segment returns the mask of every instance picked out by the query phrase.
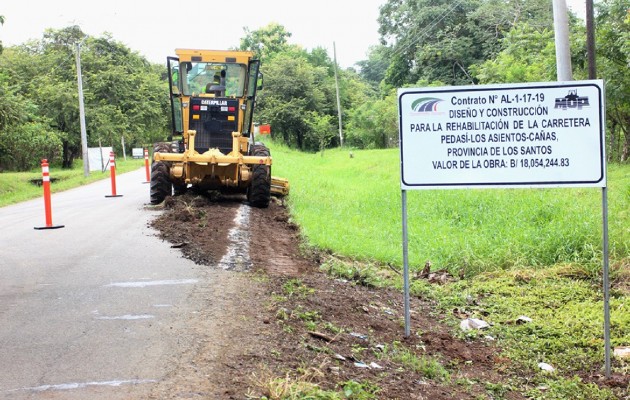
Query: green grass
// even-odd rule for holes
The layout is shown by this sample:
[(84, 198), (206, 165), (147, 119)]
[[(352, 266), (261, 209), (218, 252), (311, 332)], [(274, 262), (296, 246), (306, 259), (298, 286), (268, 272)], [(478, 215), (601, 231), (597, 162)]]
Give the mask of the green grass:
[(266, 380), (260, 380), (257, 385), (265, 390), (266, 395), (261, 397), (255, 396), (248, 396), (248, 398), (254, 398), (262, 400), (374, 400), (378, 399), (378, 388), (368, 382), (357, 382), (353, 380), (342, 382), (337, 385), (340, 390), (323, 390), (316, 384), (308, 381), (309, 376), (293, 378), (288, 376), (284, 378), (270, 378)]
[[(549, 363), (565, 373), (573, 374), (582, 371), (589, 371), (602, 362), (603, 338), (603, 303), (600, 289), (588, 280), (576, 279), (581, 270), (572, 266), (558, 266), (540, 270), (522, 270), (510, 272), (484, 273), (470, 279), (459, 281), (441, 288), (436, 296), (442, 309), (464, 309), (478, 318), (482, 318), (492, 325), (488, 330), (483, 331), (483, 335), (490, 335), (508, 344), (504, 349), (504, 356), (514, 360), (520, 360), (519, 367), (534, 375), (539, 371), (538, 362)], [(611, 298), (611, 337), (613, 347), (630, 343), (630, 314), (626, 311), (630, 306), (629, 297), (620, 292), (613, 291)], [(519, 324), (514, 321), (521, 315), (531, 318), (532, 322)]]
[[(497, 189), (408, 191), (409, 252), (411, 269), (422, 267), (428, 259), (437, 268), (447, 268), (454, 273), (462, 271), (469, 277), (484, 271), (520, 267), (542, 267), (564, 262), (576, 262), (587, 266), (594, 276), (599, 271), (602, 257), (602, 236), (601, 189)], [(273, 174), (288, 178), (291, 186), (289, 204), (293, 215), (310, 245), (356, 259), (402, 265), (401, 200), (398, 150), (328, 150), (323, 155), (298, 153), (276, 144), (271, 144), (274, 159)], [(609, 166), (608, 181), (610, 260), (626, 260), (630, 254), (630, 166)]]
[[(43, 196), (43, 191), (41, 187), (31, 183), (31, 180), (37, 179), (41, 179), (42, 175), (41, 168), (27, 172), (6, 172), (0, 173), (0, 207)], [(93, 182), (102, 179), (108, 179), (110, 175), (109, 168), (106, 172), (94, 171), (87, 177), (83, 177), (83, 166), (81, 160), (77, 160), (74, 164), (72, 169), (63, 169), (52, 166), (50, 168), (50, 175), (52, 179), (57, 179), (51, 185), (51, 191), (54, 193), (66, 190)], [(126, 161), (121, 159), (116, 159), (116, 173), (118, 174), (135, 170), (144, 166), (144, 159), (136, 159), (128, 158)]]
[[(583, 374), (603, 374), (603, 305), (601, 289), (602, 249), (602, 190), (594, 188), (543, 189), (430, 190), (408, 192), (409, 250), (411, 272), (421, 269), (429, 259), (434, 269), (447, 269), (455, 276), (466, 277), (444, 285), (433, 285), (422, 279), (411, 279), (412, 294), (434, 300), (438, 311), (447, 316), (455, 334), (470, 340), (482, 340), (486, 334), (495, 338), (505, 365), (498, 361), (497, 368), (511, 376), (509, 385), (532, 399), (616, 399), (619, 393), (582, 380)], [(273, 174), (290, 179), (291, 189), (288, 204), (307, 244), (332, 254), (321, 267), (329, 273), (370, 287), (389, 286), (402, 287), (401, 279), (383, 264), (400, 268), (402, 264), (401, 199), (398, 150), (329, 150), (322, 155), (295, 152), (275, 143), (269, 143), (274, 159)], [(608, 170), (608, 189), (609, 253), (613, 286), (610, 305), (612, 346), (628, 345), (630, 341), (630, 198), (630, 165), (609, 165)], [(488, 331), (463, 334), (458, 327), (460, 321), (451, 315), (455, 308), (492, 323)], [(613, 373), (630, 373), (630, 363), (613, 359)], [(536, 365), (545, 361), (557, 368), (554, 374), (543, 373)], [(526, 325), (513, 323), (521, 314), (534, 320)]]
[(402, 365), (402, 367), (419, 373), (426, 378), (444, 382), (450, 380), (450, 374), (442, 364), (437, 360), (427, 355), (417, 355), (412, 351), (396, 342), (395, 342), (390, 346), (385, 346), (383, 351), (386, 358), (395, 363)]

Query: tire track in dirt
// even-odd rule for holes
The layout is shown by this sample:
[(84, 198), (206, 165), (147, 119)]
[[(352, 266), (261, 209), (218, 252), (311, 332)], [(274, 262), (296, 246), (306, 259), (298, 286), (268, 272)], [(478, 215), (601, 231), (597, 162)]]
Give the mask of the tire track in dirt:
[(258, 349), (264, 345), (266, 324), (261, 314), (257, 311), (264, 294), (261, 288), (253, 284), (247, 274), (235, 273), (249, 270), (253, 267), (249, 254), (251, 210), (240, 198), (216, 198), (187, 194), (188, 195), (167, 198), (164, 203), (164, 213), (150, 224), (160, 232), (159, 237), (182, 250), (182, 255), (196, 262), (199, 266), (202, 278), (188, 301), (198, 308), (194, 314), (182, 316), (178, 325), (164, 328), (164, 336), (177, 336), (178, 356), (168, 361), (171, 365), (171, 371), (153, 388), (150, 399), (204, 398), (220, 399), (243, 398), (243, 389), (250, 385), (249, 378), (251, 371), (246, 362), (257, 359)]
[(169, 361), (172, 365), (171, 372), (154, 387), (151, 399), (201, 397), (216, 399), (242, 398), (253, 384), (253, 375), (265, 361), (277, 340), (277, 327), (269, 321), (273, 318), (264, 311), (269, 289), (265, 282), (256, 282), (252, 275), (234, 272), (261, 271), (271, 276), (292, 277), (303, 273), (310, 268), (310, 262), (299, 254), (299, 232), (297, 226), (289, 222), (286, 209), (280, 200), (273, 199), (270, 207), (262, 209), (249, 207), (240, 196), (210, 198), (190, 193), (182, 196), (168, 197), (163, 204), (164, 212), (151, 223), (163, 240), (180, 249), (183, 255), (199, 265), (203, 276), (190, 298), (190, 303), (198, 306), (197, 314), (184, 316), (180, 325), (166, 328), (165, 335), (178, 336), (179, 356)]

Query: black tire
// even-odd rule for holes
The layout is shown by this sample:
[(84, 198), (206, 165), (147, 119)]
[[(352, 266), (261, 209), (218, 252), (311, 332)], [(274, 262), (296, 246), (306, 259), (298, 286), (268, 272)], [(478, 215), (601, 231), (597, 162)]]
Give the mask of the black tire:
[[(254, 165), (252, 168), (252, 178), (247, 193), (247, 198), (250, 205), (259, 208), (265, 208), (269, 206), (271, 195), (271, 175), (270, 166), (266, 165)], [(250, 154), (253, 156), (266, 157), (270, 156), (270, 150), (261, 144), (257, 144), (250, 147)]]
[(158, 161), (153, 163), (151, 169), (150, 196), (150, 200), (151, 204), (160, 204), (168, 196), (172, 195), (172, 184), (170, 180), (170, 174), (168, 165), (164, 162)]
[[(154, 148), (153, 150), (154, 154), (157, 153), (172, 153), (172, 147), (170, 143), (168, 142), (159, 142), (154, 144)], [(152, 162), (154, 161), (152, 158)]]
[[(170, 179), (170, 163), (162, 161), (155, 162), (152, 157), (150, 198), (152, 204), (159, 204), (168, 196), (172, 194), (172, 190), (173, 186)], [(153, 150), (153, 154), (158, 153), (172, 153), (172, 147), (170, 142), (159, 142), (154, 144)]]

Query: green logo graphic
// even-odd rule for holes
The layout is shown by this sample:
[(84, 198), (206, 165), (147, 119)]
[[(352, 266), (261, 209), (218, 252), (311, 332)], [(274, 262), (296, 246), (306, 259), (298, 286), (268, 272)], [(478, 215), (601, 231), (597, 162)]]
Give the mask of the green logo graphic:
[(444, 101), (441, 99), (429, 97), (425, 97), (421, 98), (415, 100), (411, 105), (411, 109), (415, 112), (438, 112), (437, 107), (438, 103)]

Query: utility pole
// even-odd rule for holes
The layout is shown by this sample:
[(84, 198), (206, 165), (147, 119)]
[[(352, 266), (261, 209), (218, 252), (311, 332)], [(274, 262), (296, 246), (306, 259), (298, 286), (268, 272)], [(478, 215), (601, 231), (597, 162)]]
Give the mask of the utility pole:
[(124, 159), (126, 162), (126, 157), (125, 142), (124, 135), (121, 135), (121, 143), (123, 154)]
[(555, 33), (556, 60), (557, 68), (557, 81), (572, 81), (572, 72), (570, 55), (567, 6), (565, 0), (553, 0), (554, 29)]
[(81, 42), (76, 43), (76, 44), (76, 66), (77, 70), (78, 90), (79, 103), (80, 119), (81, 141), (82, 147), (82, 153), (84, 172), (84, 177), (89, 177), (89, 169), (88, 150), (86, 129), (84, 103), (82, 82), (81, 59), (80, 51)]
[(340, 146), (343, 147), (343, 140), (342, 119), (342, 115), (340, 99), (340, 95), (338, 77), (337, 68), (336, 49), (335, 42), (333, 42), (334, 67), (334, 71), (336, 87), (336, 96), (338, 112), (339, 138), (340, 136)]
[(594, 4), (593, 0), (586, 0), (586, 18), (587, 40), (587, 48), (588, 70), (588, 79), (596, 79), (595, 37), (594, 26)]

